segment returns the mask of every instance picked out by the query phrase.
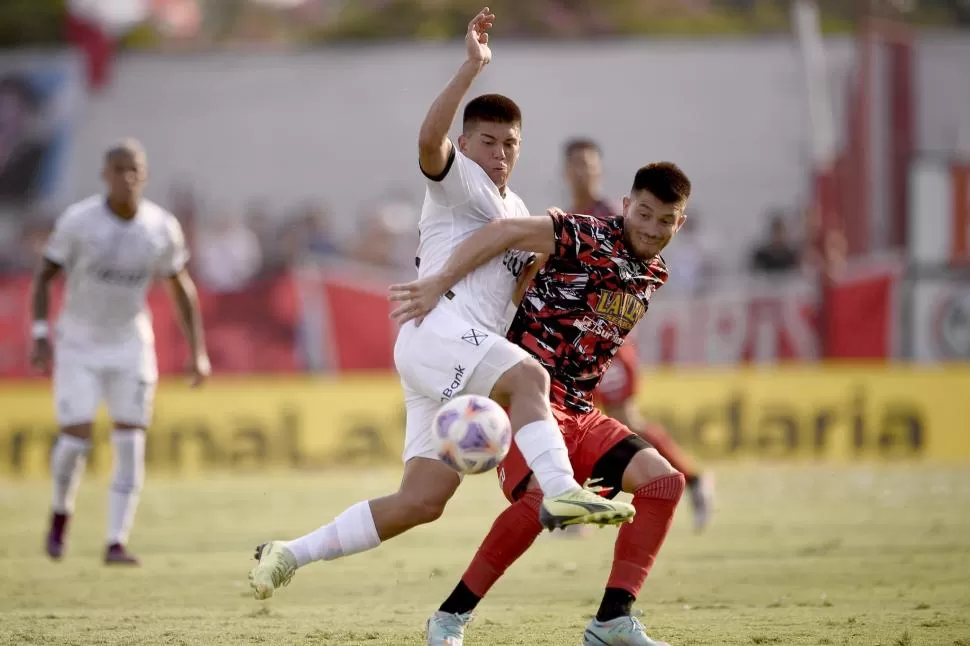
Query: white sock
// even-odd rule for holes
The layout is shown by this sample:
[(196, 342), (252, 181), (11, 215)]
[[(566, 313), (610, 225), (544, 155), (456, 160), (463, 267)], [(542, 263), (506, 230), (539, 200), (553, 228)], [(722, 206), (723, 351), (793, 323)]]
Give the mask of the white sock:
[(52, 509), (54, 513), (66, 514), (73, 514), (77, 493), (86, 462), (86, 455), (90, 444), (89, 440), (62, 433), (58, 438), (51, 452), (50, 466), (53, 483)]
[(107, 544), (127, 544), (137, 508), (144, 479), (145, 443), (145, 433), (143, 429), (115, 430), (112, 435), (112, 442), (114, 450), (114, 472), (109, 497), (109, 507), (107, 533)]
[(572, 467), (569, 461), (568, 451), (562, 434), (556, 422), (552, 419), (544, 419), (526, 424), (515, 433), (514, 439), (519, 449), (536, 478), (545, 496), (557, 496), (581, 487), (576, 481)]
[(320, 560), (332, 560), (376, 548), (381, 543), (367, 500), (352, 506), (336, 517), (334, 521), (315, 530), (306, 535), (285, 543), (286, 547), (294, 554), (298, 567)]

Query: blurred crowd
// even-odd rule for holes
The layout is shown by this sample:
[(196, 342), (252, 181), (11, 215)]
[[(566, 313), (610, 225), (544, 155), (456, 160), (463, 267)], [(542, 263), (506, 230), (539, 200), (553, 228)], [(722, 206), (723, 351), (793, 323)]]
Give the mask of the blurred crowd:
[[(192, 256), (192, 269), (201, 284), (213, 292), (234, 292), (245, 288), (251, 281), (297, 267), (335, 262), (352, 262), (381, 270), (396, 271), (413, 269), (417, 237), (417, 224), (420, 205), (403, 197), (391, 195), (364, 207), (355, 217), (356, 226), (349, 235), (338, 236), (335, 215), (324, 205), (309, 203), (281, 210), (267, 201), (254, 199), (240, 212), (211, 208), (189, 187), (174, 187), (163, 204), (174, 213), (182, 225)], [(36, 212), (29, 218), (15, 217), (11, 210), (0, 207), (0, 274), (21, 274), (35, 270), (43, 251), (56, 215)]]
[[(391, 275), (409, 275), (413, 272), (420, 204), (406, 196), (391, 195), (364, 207), (354, 218), (356, 225), (349, 235), (337, 235), (336, 215), (324, 205), (307, 203), (283, 210), (266, 201), (254, 199), (240, 212), (210, 208), (189, 187), (174, 187), (166, 203), (183, 226), (192, 255), (192, 269), (201, 285), (213, 292), (235, 292), (243, 289), (252, 281), (298, 267), (319, 266), (335, 263), (351, 263)], [(764, 231), (760, 239), (751, 241), (745, 272), (754, 275), (784, 275), (799, 271), (816, 272), (823, 264), (822, 254), (806, 250), (811, 248), (810, 220), (798, 212), (775, 208), (764, 215)], [(672, 274), (667, 291), (687, 295), (701, 295), (713, 289), (718, 281), (738, 272), (721, 257), (722, 251), (715, 236), (706, 226), (703, 212), (691, 212), (682, 231), (664, 253)], [(54, 219), (47, 214), (25, 219), (0, 217), (0, 274), (23, 274), (36, 268)], [(825, 263), (829, 268), (845, 259), (844, 241), (830, 240), (825, 243)]]

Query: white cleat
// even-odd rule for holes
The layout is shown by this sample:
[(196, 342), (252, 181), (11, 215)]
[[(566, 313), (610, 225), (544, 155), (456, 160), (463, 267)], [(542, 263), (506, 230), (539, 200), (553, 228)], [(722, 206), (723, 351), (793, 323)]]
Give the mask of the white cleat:
[(297, 568), (297, 562), (291, 551), (280, 541), (273, 541), (259, 545), (256, 549), (255, 558), (259, 563), (249, 573), (249, 581), (256, 600), (264, 600), (272, 597), (276, 590), (289, 584)]

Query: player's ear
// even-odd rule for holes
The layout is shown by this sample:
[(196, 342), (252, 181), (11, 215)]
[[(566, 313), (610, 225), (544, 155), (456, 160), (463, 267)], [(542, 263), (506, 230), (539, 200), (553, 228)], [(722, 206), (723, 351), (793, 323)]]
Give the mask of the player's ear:
[(463, 132), (458, 139), (458, 145), (459, 149), (462, 153), (466, 152), (468, 140)]
[(627, 195), (623, 197), (622, 204), (622, 211), (624, 216), (628, 215), (627, 211), (628, 211), (631, 201), (630, 197)]
[(677, 218), (674, 230), (675, 233), (680, 230), (680, 229), (684, 224), (687, 219), (686, 211), (682, 210)]

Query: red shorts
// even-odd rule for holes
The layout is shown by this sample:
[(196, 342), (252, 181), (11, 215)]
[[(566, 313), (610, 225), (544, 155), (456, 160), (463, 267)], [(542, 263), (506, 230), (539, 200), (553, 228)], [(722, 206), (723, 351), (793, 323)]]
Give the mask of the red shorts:
[(616, 353), (610, 366), (602, 378), (595, 395), (598, 402), (607, 406), (621, 404), (632, 398), (638, 392), (638, 384), (639, 362), (635, 347), (630, 344), (624, 344)]
[[(645, 441), (619, 422), (607, 416), (597, 409), (587, 413), (578, 413), (553, 402), (552, 410), (564, 436), (576, 480), (581, 484), (591, 477), (603, 479), (598, 485), (613, 488), (606, 496), (611, 498), (621, 491), (622, 475), (633, 456), (642, 449), (650, 447)], [(525, 492), (531, 471), (514, 441), (509, 452), (496, 471), (504, 494), (511, 503)]]

